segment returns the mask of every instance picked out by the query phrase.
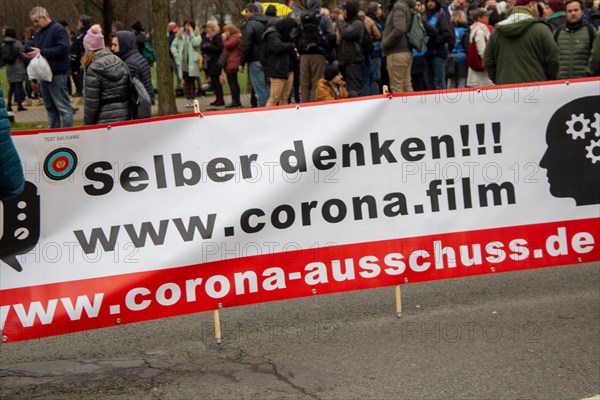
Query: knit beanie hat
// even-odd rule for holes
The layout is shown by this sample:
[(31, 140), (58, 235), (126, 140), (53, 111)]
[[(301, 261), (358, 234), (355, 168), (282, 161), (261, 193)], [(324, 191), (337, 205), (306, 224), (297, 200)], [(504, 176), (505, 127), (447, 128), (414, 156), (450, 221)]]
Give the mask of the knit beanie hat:
[(565, 11), (565, 4), (564, 0), (548, 0), (547, 5), (555, 12)]
[(83, 40), (84, 48), (89, 51), (99, 50), (104, 48), (104, 37), (100, 25), (95, 24), (88, 30)]
[(336, 66), (328, 66), (325, 71), (324, 74), (324, 79), (328, 81), (330, 81), (336, 77), (340, 72), (339, 68)]
[(140, 21), (138, 20), (139, 21), (135, 21), (131, 26), (132, 29), (137, 32), (142, 32), (144, 30), (142, 25)]

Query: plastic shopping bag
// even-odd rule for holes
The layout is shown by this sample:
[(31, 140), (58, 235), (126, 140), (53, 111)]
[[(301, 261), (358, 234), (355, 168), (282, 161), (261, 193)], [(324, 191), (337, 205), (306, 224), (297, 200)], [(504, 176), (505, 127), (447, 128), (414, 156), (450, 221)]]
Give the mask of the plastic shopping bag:
[(35, 79), (41, 81), (45, 81), (49, 82), (52, 81), (53, 75), (50, 67), (46, 59), (40, 54), (38, 54), (31, 60), (27, 69), (28, 74), (30, 79)]

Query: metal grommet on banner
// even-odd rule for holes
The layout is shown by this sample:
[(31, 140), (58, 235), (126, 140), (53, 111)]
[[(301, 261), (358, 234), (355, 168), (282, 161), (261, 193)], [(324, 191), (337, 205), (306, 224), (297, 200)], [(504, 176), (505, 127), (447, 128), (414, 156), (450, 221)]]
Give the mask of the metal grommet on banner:
[(2, 337), (2, 342), (4, 342), (8, 341), (8, 337), (4, 335)]
[(570, 81), (565, 81), (565, 85), (568, 86), (570, 85)]
[(218, 303), (218, 308), (220, 309), (224, 308), (223, 307), (222, 303)]
[(296, 105), (295, 109), (298, 110), (300, 110), (300, 106), (298, 105)]
[(491, 267), (491, 272), (495, 272), (495, 270), (496, 272), (495, 267)]
[(117, 324), (120, 324), (121, 323), (121, 319), (119, 318), (117, 318), (116, 321)]
[(108, 127), (106, 128), (109, 133), (112, 129), (112, 126), (108, 125), (110, 126), (106, 126)]
[(409, 281), (407, 277), (404, 278), (404, 282), (406, 285)]
[(311, 292), (313, 293), (311, 294), (316, 294), (317, 292), (317, 291), (314, 287)]
[(582, 258), (580, 257), (578, 257), (578, 262), (583, 262)]
[(481, 92), (481, 89), (477, 89), (477, 93), (480, 94), (481, 94), (482, 90)]

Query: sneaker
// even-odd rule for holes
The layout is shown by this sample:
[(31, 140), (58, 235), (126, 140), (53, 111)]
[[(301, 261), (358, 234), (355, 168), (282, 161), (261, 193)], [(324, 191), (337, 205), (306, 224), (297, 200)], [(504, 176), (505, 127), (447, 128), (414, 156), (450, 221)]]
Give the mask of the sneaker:
[(241, 104), (237, 103), (231, 103), (226, 105), (225, 104), (225, 108), (240, 108), (242, 107)]
[(194, 107), (193, 100), (189, 100), (189, 98), (186, 103), (186, 106), (184, 107), (188, 108), (192, 108)]
[(22, 106), (32, 106), (33, 104), (32, 100), (31, 99), (27, 99), (25, 100), (24, 100), (22, 104), (24, 105)]
[(7, 112), (12, 112), (13, 110), (12, 111), (12, 107), (11, 105), (7, 105), (6, 108)]
[(19, 104), (17, 110), (18, 111), (27, 111), (27, 108), (23, 107), (23, 105), (21, 104)]
[(36, 106), (43, 106), (44, 104), (42, 99), (38, 99), (34, 101), (33, 105)]

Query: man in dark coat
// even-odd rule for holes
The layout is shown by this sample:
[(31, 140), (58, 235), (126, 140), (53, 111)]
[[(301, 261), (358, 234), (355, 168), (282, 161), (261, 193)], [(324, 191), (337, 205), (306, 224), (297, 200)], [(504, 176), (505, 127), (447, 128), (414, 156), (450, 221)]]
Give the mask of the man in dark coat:
[(51, 82), (42, 81), (40, 87), (48, 115), (50, 128), (73, 127), (73, 111), (70, 104), (67, 89), (67, 82), (69, 66), (70, 43), (67, 31), (59, 24), (51, 19), (46, 9), (42, 7), (34, 7), (30, 12), (30, 18), (34, 26), (39, 29), (32, 40), (32, 51), (26, 54), (28, 58), (32, 59), (40, 54), (47, 60), (53, 75)]

